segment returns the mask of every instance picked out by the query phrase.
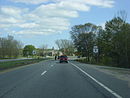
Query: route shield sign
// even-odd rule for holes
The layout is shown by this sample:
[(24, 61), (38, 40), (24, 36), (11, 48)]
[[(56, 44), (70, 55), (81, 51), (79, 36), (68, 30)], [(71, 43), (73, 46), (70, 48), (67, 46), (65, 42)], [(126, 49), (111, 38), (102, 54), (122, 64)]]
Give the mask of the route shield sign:
[(93, 48), (93, 52), (96, 53), (98, 53), (98, 46), (94, 46)]

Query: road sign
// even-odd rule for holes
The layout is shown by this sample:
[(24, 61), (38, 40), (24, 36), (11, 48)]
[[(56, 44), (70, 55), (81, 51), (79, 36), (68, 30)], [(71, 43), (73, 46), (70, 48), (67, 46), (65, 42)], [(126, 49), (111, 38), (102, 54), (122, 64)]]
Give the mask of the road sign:
[(98, 49), (93, 49), (94, 54), (95, 53), (98, 53)]
[(98, 46), (94, 46), (93, 48), (93, 52), (96, 53), (98, 53)]
[(32, 52), (33, 55), (37, 53), (36, 52), (34, 49)]

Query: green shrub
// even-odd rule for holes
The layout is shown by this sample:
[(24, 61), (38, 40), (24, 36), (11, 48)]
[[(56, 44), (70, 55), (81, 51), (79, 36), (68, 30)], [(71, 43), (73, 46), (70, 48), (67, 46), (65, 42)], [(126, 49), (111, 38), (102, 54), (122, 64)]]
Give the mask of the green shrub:
[(112, 58), (110, 57), (104, 57), (101, 59), (101, 63), (104, 65), (112, 65)]

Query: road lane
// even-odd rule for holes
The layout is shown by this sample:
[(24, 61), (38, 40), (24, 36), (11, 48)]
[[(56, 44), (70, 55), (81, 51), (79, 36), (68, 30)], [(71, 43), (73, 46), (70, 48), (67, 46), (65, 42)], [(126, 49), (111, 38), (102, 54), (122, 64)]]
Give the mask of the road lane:
[[(124, 93), (122, 94), (118, 89), (122, 87), (116, 87), (115, 81), (116, 79), (111, 76), (109, 76), (96, 70), (92, 68), (87, 65), (75, 62), (76, 61), (69, 61), (71, 62), (69, 63), (58, 63), (57, 61), (49, 60), (51, 61), (42, 62), (20, 69), (16, 70), (3, 74), (0, 75), (0, 98), (96, 98), (117, 98), (111, 94), (102, 87), (98, 85), (93, 80), (86, 76), (80, 71), (78, 70), (73, 66), (70, 63), (74, 63), (75, 64), (81, 68), (85, 70), (84, 71), (90, 74), (95, 78), (100, 81), (108, 87), (110, 87), (110, 88), (123, 96), (123, 98), (129, 98), (129, 96), (130, 94), (126, 93)], [(123, 86), (123, 90), (130, 90), (126, 87), (125, 83), (119, 80), (116, 82)], [(108, 82), (109, 80), (111, 83), (110, 85)]]
[(35, 74), (35, 77), (32, 78), (25, 81), (19, 85), (17, 86), (9, 92), (3, 96), (1, 97), (4, 98), (39, 98), (94, 98), (95, 96), (98, 98), (105, 98), (105, 96), (97, 90), (88, 82), (81, 76), (76, 71), (71, 64), (67, 64), (65, 63), (61, 64), (56, 62), (55, 67), (53, 67), (49, 70), (42, 76)]
[(75, 64), (86, 72), (92, 76), (97, 80), (104, 84), (108, 87), (114, 91), (118, 94), (122, 96), (124, 98), (130, 98), (130, 92), (129, 94), (130, 90), (130, 84), (126, 81), (121, 80), (116, 77), (113, 76), (100, 71), (94, 68), (97, 67), (89, 64), (85, 64), (73, 61), (70, 63), (74, 63)]
[(76, 65), (72, 63), (71, 64), (78, 69), (87, 76), (99, 85), (105, 89), (113, 95), (118, 98), (122, 98), (122, 96), (121, 96), (106, 86), (97, 80), (89, 74), (82, 69)]
[(23, 67), (16, 70), (15, 70), (8, 72), (0, 74), (0, 98), (9, 91), (17, 85), (21, 83), (22, 83), (22, 82), (34, 77), (38, 74), (38, 75), (44, 71), (45, 70), (47, 70), (51, 67), (47, 65), (50, 65), (54, 62), (48, 61), (42, 61), (42, 62), (34, 64), (30, 64), (30, 66)]

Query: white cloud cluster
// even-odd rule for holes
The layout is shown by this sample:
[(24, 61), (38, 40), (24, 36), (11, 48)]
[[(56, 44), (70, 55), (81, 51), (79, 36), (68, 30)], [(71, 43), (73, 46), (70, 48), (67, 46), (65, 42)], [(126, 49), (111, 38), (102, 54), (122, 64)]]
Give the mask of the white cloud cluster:
[(54, 2), (58, 3), (65, 2), (66, 4), (66, 1), (68, 5), (68, 2), (70, 6), (71, 5), (74, 6), (72, 5), (76, 6), (72, 3), (78, 3), (82, 4), (80, 3), (85, 4), (98, 6), (111, 7), (113, 6), (114, 2), (114, 0), (12, 0), (10, 1), (17, 2), (28, 4), (40, 4), (46, 2)]
[(20, 1), (20, 3), (31, 4), (39, 4), (47, 1), (49, 0), (11, 0), (11, 1), (19, 3)]
[[(6, 30), (10, 30), (11, 28), (12, 32), (16, 32), (19, 34), (47, 34), (58, 33), (68, 29), (70, 25), (70, 19), (79, 17), (79, 11), (89, 11), (91, 6), (93, 5), (95, 6), (108, 7), (112, 7), (114, 2), (113, 0), (12, 0), (10, 1), (16, 2), (29, 4), (31, 7), (31, 4), (40, 4), (40, 5), (33, 10), (31, 10), (28, 8), (21, 8), (9, 6), (4, 6), (0, 7), (0, 29)], [(41, 4), (44, 3), (45, 2), (51, 2), (46, 4)]]

